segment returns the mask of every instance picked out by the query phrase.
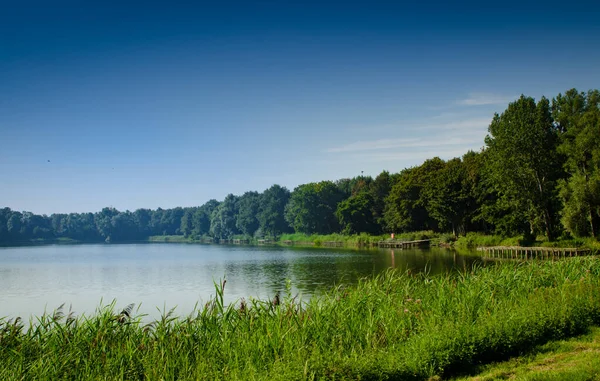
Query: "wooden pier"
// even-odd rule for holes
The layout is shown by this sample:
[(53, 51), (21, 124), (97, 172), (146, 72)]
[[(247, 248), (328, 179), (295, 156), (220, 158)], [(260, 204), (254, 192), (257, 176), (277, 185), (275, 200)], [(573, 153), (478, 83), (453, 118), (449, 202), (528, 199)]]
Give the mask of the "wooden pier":
[(548, 259), (569, 257), (589, 255), (591, 254), (591, 249), (567, 248), (543, 247), (502, 246), (495, 246), (493, 247), (478, 247), (477, 250), (483, 252), (485, 257), (489, 258), (508, 259)]
[(244, 244), (249, 244), (249, 240), (247, 239), (233, 239), (233, 244), (239, 245)]
[(393, 248), (402, 249), (407, 248), (424, 247), (428, 247), (430, 244), (430, 239), (424, 240), (406, 241), (392, 240), (378, 241), (378, 248)]

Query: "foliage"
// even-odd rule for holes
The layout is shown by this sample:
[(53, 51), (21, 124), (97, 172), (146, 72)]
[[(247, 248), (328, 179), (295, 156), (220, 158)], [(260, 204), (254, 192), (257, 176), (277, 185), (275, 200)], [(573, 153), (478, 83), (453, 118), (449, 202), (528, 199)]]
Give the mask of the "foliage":
[(193, 236), (198, 237), (208, 235), (210, 231), (211, 221), (211, 217), (214, 210), (221, 204), (216, 200), (212, 199), (207, 202), (198, 208), (194, 213), (192, 217), (192, 232)]
[(507, 237), (499, 235), (486, 235), (474, 232), (470, 232), (463, 236), (458, 238), (454, 245), (457, 248), (472, 248), (484, 246), (519, 246), (527, 243), (522, 236), (512, 237)]
[(422, 192), (428, 214), (437, 221), (439, 227), (444, 231), (450, 230), (456, 237), (457, 233), (465, 234), (467, 228), (467, 224), (470, 220), (473, 212), (472, 207), (475, 203), (473, 193), (468, 184), (468, 179), (467, 168), (461, 160), (457, 158), (445, 163), (444, 167), (431, 179), (426, 183)]
[(572, 234), (578, 237), (593, 236), (597, 236), (600, 222), (600, 171), (587, 176), (580, 173), (575, 173), (567, 180), (560, 182), (560, 195), (563, 201), (564, 207), (562, 211), (562, 221), (566, 229)]
[(423, 190), (426, 184), (431, 184), (445, 164), (440, 158), (437, 157), (426, 161), (420, 166), (405, 170), (401, 172), (399, 178), (391, 190), (385, 202), (384, 220), (388, 231), (402, 232), (431, 229), (437, 229), (437, 223), (429, 214), (427, 210), (427, 201)]
[(553, 239), (556, 235), (557, 229), (558, 211), (556, 207), (556, 182), (563, 175), (561, 170), (562, 162), (557, 152), (558, 138), (558, 131), (551, 118), (549, 101), (544, 97), (536, 104), (533, 98), (521, 96), (517, 101), (510, 103), (506, 111), (500, 115), (496, 114), (489, 127), (489, 134), (484, 140), (488, 148), (488, 158), (487, 162), (488, 173), (499, 195), (504, 202), (515, 209), (523, 211), (530, 225), (530, 231), (523, 234), (534, 234), (538, 225), (542, 225), (548, 238)]
[(180, 232), (186, 237), (190, 236), (193, 232), (193, 216), (197, 208), (189, 208), (187, 209), (186, 209), (183, 216), (181, 220), (180, 228)]
[(372, 211), (374, 206), (374, 201), (372, 197), (369, 193), (359, 193), (339, 203), (337, 208), (336, 213), (341, 229), (344, 234), (358, 234), (362, 232), (364, 233), (373, 234), (377, 233), (379, 229), (373, 217)]
[(296, 232), (307, 233), (327, 234), (339, 231), (339, 225), (335, 214), (339, 202), (343, 201), (343, 194), (333, 182), (327, 181), (316, 183), (312, 183), (301, 185), (295, 188), (291, 195), (285, 210), (285, 218), (289, 225), (293, 227)]
[(265, 236), (277, 237), (281, 234), (290, 232), (292, 230), (284, 217), (284, 210), (290, 199), (290, 193), (287, 188), (275, 184), (263, 192), (260, 201), (260, 206), (258, 214), (259, 228)]
[(238, 202), (239, 198), (230, 193), (224, 200), (211, 214), (210, 231), (211, 236), (220, 239), (227, 239), (240, 232), (236, 224), (236, 216), (238, 212)]
[(373, 201), (371, 209), (371, 214), (375, 224), (378, 228), (378, 232), (388, 231), (384, 228), (385, 226), (384, 214), (385, 208), (385, 200), (390, 192), (392, 185), (392, 178), (388, 171), (383, 171), (378, 175), (370, 185), (369, 192)]
[(259, 227), (259, 222), (257, 217), (260, 206), (260, 196), (258, 192), (247, 192), (238, 199), (238, 212), (236, 218), (236, 228), (243, 234), (252, 237)]
[(577, 236), (597, 236), (600, 231), (600, 94), (598, 90), (590, 91), (586, 94), (578, 92), (572, 88), (563, 95), (559, 94), (553, 101), (553, 114), (562, 133), (559, 151), (566, 156), (565, 168), (571, 176), (560, 183), (560, 195), (563, 202), (562, 221), (568, 231)]

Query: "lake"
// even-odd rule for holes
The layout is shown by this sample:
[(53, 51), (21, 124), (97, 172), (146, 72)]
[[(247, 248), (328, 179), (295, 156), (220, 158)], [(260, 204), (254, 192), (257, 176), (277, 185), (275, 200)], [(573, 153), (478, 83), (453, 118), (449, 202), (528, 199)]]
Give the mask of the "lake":
[(72, 307), (76, 314), (91, 314), (100, 306), (116, 301), (116, 308), (120, 309), (134, 302), (139, 313), (149, 314), (149, 318), (158, 318), (161, 311), (176, 307), (176, 315), (183, 316), (189, 314), (197, 303), (200, 307), (215, 294), (214, 283), (226, 278), (225, 301), (231, 303), (243, 298), (272, 298), (277, 291), (285, 293), (287, 280), (291, 281), (293, 294), (306, 301), (313, 295), (340, 284), (354, 284), (360, 278), (373, 276), (391, 268), (416, 272), (427, 271), (434, 273), (471, 267), (473, 263), (482, 261), (477, 257), (460, 255), (446, 249), (362, 250), (280, 247), (203, 245), (198, 244), (153, 243), (149, 244), (97, 244), (8, 247), (0, 248), (0, 317), (21, 317), (28, 319), (33, 315), (41, 315), (45, 310), (50, 312), (62, 304)]

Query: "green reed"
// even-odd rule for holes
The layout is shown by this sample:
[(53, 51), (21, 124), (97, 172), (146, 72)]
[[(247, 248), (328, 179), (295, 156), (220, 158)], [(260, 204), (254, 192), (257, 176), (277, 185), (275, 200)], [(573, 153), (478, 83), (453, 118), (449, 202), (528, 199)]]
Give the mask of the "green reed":
[[(349, 235), (336, 233), (325, 235), (315, 234), (309, 235), (301, 233), (295, 233), (291, 234), (283, 234), (280, 238), (278, 242), (291, 241), (297, 244), (305, 244), (310, 243), (317, 247), (321, 246), (326, 242), (342, 242), (345, 247), (371, 247), (376, 246), (379, 241), (391, 239), (390, 234), (372, 235), (364, 233)], [(425, 239), (432, 239), (437, 242), (441, 234), (430, 231), (416, 231), (418, 232), (400, 233), (394, 236), (396, 240), (411, 241)]]
[(423, 379), (436, 375), (447, 375), (470, 364), (484, 363), (520, 353), (549, 340), (575, 335), (600, 322), (600, 261), (591, 257), (551, 262), (505, 263), (483, 268), (477, 267), (467, 272), (435, 276), (390, 271), (373, 279), (366, 279), (351, 287), (340, 286), (307, 302), (301, 302), (288, 292), (271, 300), (242, 300), (226, 306), (223, 296), (227, 289), (225, 281), (215, 286), (216, 297), (187, 317), (176, 317), (171, 309), (154, 322), (144, 323), (131, 304), (118, 313), (114, 304), (101, 308), (91, 317), (76, 317), (60, 309), (26, 325), (19, 320), (0, 319), (0, 380), (31, 379), (151, 379), (179, 380), (210, 379)]

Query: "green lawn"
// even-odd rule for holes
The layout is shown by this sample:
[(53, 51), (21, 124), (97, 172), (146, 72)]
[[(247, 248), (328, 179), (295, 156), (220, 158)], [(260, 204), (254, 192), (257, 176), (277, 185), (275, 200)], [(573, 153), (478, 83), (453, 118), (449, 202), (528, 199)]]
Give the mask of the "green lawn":
[(600, 380), (600, 327), (592, 327), (589, 333), (570, 339), (549, 342), (534, 349), (531, 353), (502, 362), (473, 368), (470, 376), (456, 377), (451, 380), (458, 381), (518, 380), (554, 380), (577, 381)]

